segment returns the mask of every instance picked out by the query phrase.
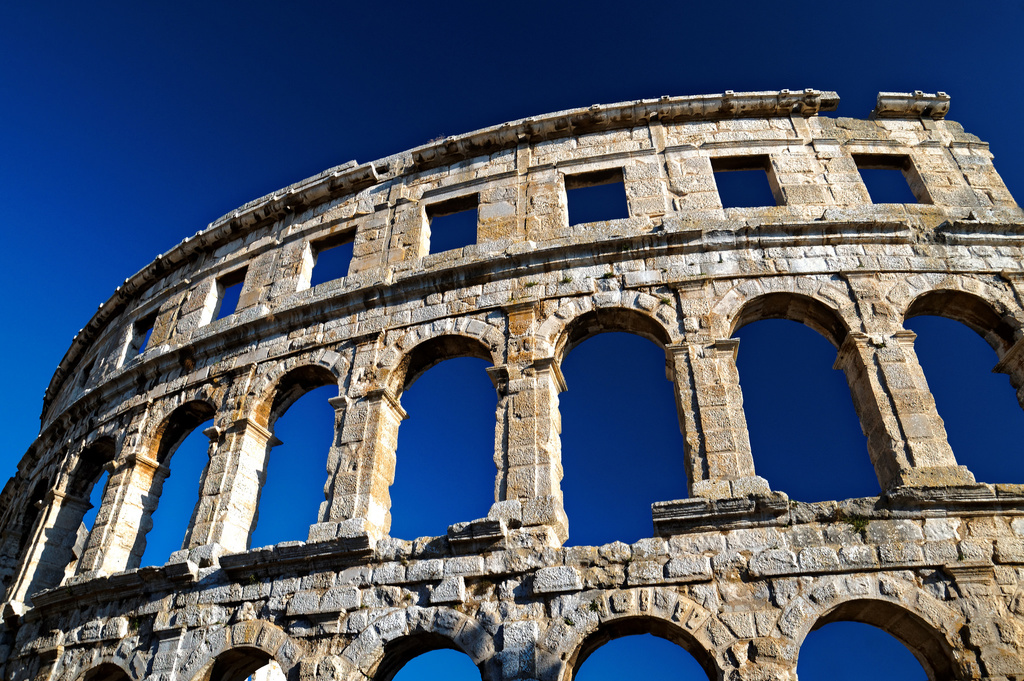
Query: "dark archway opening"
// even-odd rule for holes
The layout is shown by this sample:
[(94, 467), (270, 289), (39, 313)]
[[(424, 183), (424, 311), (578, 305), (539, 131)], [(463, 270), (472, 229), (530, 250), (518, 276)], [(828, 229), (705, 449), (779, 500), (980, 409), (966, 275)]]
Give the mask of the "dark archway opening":
[[(857, 622), (842, 621), (826, 625), (808, 634), (800, 650), (797, 670), (800, 681), (863, 681), (868, 678), (874, 681), (922, 681), (928, 677), (921, 665), (910, 651), (894, 637), (878, 628)], [(858, 651), (870, 651), (870, 654), (858, 654)]]
[(445, 679), (449, 681), (480, 681), (482, 674), (470, 657), (456, 647), (452, 641), (440, 635), (427, 633), (401, 637), (387, 643), (384, 649), (384, 654), (375, 672), (371, 674), (372, 681), (428, 681), (435, 679)]
[(1024, 483), (1024, 453), (1020, 444), (1024, 439), (1024, 414), (1006, 375), (992, 372), (998, 358), (989, 341), (993, 334), (952, 319), (921, 314), (905, 321), (905, 327), (917, 333), (914, 348), (936, 405), (936, 409), (944, 423), (948, 441), (959, 464), (968, 467), (979, 482), (998, 483)]
[(123, 669), (113, 664), (105, 663), (91, 669), (81, 676), (81, 681), (129, 681), (130, 677)]
[(785, 492), (793, 499), (810, 502), (879, 495), (880, 488), (844, 373), (832, 368), (836, 358), (835, 342), (840, 342), (846, 331), (823, 315), (814, 315), (812, 323), (770, 318), (748, 324), (733, 334), (742, 341), (736, 358), (756, 474), (768, 480), (773, 489)]
[(601, 334), (576, 341), (561, 366), (568, 390), (559, 396), (563, 477), (562, 486), (564, 506), (569, 521), (569, 545), (600, 545), (615, 541), (630, 543), (653, 534), (652, 503), (688, 497), (683, 441), (671, 382), (665, 379), (665, 352), (659, 345), (632, 333), (597, 333)]
[(636, 617), (622, 619), (603, 625), (595, 632), (586, 638), (567, 663), (570, 672), (565, 681), (610, 681), (625, 678), (649, 679), (654, 678), (670, 678), (682, 681), (713, 681), (719, 678), (714, 658), (683, 630), (661, 620), (650, 618)]
[(283, 541), (307, 539), (310, 525), (317, 522), (321, 503), (325, 501), (324, 487), (327, 474), (327, 459), (336, 435), (335, 431), (336, 411), (328, 400), (338, 396), (337, 378), (330, 370), (319, 366), (303, 366), (292, 371), (282, 378), (272, 399), (258, 409), (257, 419), (265, 419), (268, 429), (273, 432), (275, 445), (268, 452), (259, 491), (259, 500), (249, 543), (253, 547), (272, 545)]
[(170, 471), (162, 480), (158, 473), (154, 478), (150, 492), (159, 502), (150, 516), (151, 530), (145, 531), (145, 518), (136, 541), (144, 544), (140, 566), (163, 565), (172, 553), (181, 549), (200, 495), (201, 481), (209, 460), (210, 438), (202, 432), (213, 424), (214, 408), (209, 404), (197, 401), (184, 404), (169, 416), (157, 434), (156, 459)]
[(496, 391), (486, 371), (491, 361), (480, 356), (487, 353), (473, 342), (456, 339), (425, 343), (413, 351), (406, 371), (401, 403), (409, 417), (399, 427), (394, 481), (389, 490), (391, 499), (391, 535), (407, 539), (445, 535), (450, 525), (486, 516), (495, 499), (496, 465), (494, 459)]
[[(909, 681), (926, 677), (931, 681), (951, 681), (959, 677), (952, 650), (942, 635), (920, 617), (897, 605), (884, 600), (860, 599), (843, 603), (819, 618), (806, 638), (799, 653), (798, 670), (801, 681), (824, 679), (839, 681), (870, 678)], [(843, 664), (836, 665), (837, 655), (844, 653)], [(871, 655), (854, 653), (870, 649)]]

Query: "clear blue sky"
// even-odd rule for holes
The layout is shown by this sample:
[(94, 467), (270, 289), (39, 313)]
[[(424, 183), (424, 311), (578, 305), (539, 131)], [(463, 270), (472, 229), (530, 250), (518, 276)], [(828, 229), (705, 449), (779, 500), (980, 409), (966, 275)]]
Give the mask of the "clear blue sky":
[[(530, 0), (513, 4), (401, 3), (386, 6), (309, 0), (301, 3), (6, 3), (0, 10), (0, 193), (7, 208), (1, 220), (6, 248), (2, 280), (0, 351), (5, 359), (0, 477), (8, 477), (37, 432), (42, 393), (72, 337), (122, 280), (214, 219), (251, 199), (350, 159), (368, 161), (447, 135), (551, 110), (664, 95), (807, 87), (839, 91), (840, 115), (866, 117), (879, 90), (944, 90), (953, 96), (950, 117), (992, 144), (997, 168), (1016, 197), (1024, 196), (1024, 127), (1017, 122), (1024, 103), (1019, 42), (1024, 16), (1021, 0), (980, 3), (802, 2), (660, 3), (589, 2), (580, 6)], [(586, 341), (565, 360), (565, 494), (575, 543), (636, 538), (650, 533), (648, 504), (686, 486), (678, 476), (680, 439), (660, 351), (647, 341), (609, 336)], [(740, 370), (758, 469), (778, 488), (804, 500), (878, 493), (841, 375), (830, 369), (835, 350), (813, 332), (789, 322), (761, 322), (741, 331)], [(466, 461), (476, 477), (464, 508), (442, 510), (418, 529), (396, 505), (395, 535), (441, 534), (448, 523), (484, 515), (488, 503), (494, 395), (480, 365), (467, 360), (433, 368), (402, 399), (413, 418), (403, 426), (395, 498), (413, 498), (427, 475), (450, 481), (451, 461)], [(921, 318), (910, 325), (921, 334), (917, 345), (958, 456), (985, 481), (1024, 482), (1019, 453), (1023, 419), (1004, 376), (988, 376), (995, 354), (972, 333)], [(281, 424), (283, 449), (313, 461), (323, 446), (301, 439), (303, 409), (314, 420), (323, 395), (310, 395)], [(654, 456), (635, 479), (665, 485), (656, 490), (602, 474), (601, 457), (613, 462), (626, 450)], [(621, 511), (604, 517), (586, 501), (608, 486), (622, 487), (630, 497)], [(446, 414), (465, 414), (464, 436), (429, 432), (424, 424)], [(273, 495), (289, 496), (293, 484), (311, 487), (310, 513), (315, 514), (318, 480), (285, 483), (272, 464)], [(467, 408), (439, 405), (437, 395), (464, 379)], [(615, 364), (623, 373), (606, 386), (596, 385), (590, 363)], [(275, 541), (299, 530), (273, 530), (265, 510), (255, 544)], [(169, 489), (188, 480), (186, 448), (179, 452)], [(167, 526), (184, 511), (167, 503), (157, 512)], [(403, 462), (428, 461), (423, 470)]]

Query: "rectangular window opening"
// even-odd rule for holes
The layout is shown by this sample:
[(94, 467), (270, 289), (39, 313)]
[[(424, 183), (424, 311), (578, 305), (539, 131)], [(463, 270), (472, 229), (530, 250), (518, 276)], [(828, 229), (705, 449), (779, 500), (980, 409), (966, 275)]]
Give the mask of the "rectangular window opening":
[(157, 316), (157, 312), (153, 312), (139, 320), (133, 325), (132, 338), (129, 348), (128, 357), (131, 358), (140, 355), (147, 349), (155, 324)]
[(313, 257), (313, 266), (310, 283), (311, 287), (346, 277), (353, 256), (354, 238), (354, 231), (338, 234), (310, 243)]
[(902, 204), (922, 202), (913, 190), (911, 181), (912, 165), (909, 156), (892, 154), (863, 154), (853, 156), (862, 180), (873, 204), (897, 203)]
[(569, 224), (574, 225), (629, 218), (627, 197), (625, 191), (623, 172), (620, 167), (606, 170), (565, 176), (565, 185), (568, 210)]
[(461, 248), (477, 243), (478, 211), (478, 194), (471, 194), (426, 206), (426, 215), (430, 230), (429, 253), (437, 253)]
[[(95, 365), (95, 360), (91, 360), (81, 371), (79, 379), (79, 387), (84, 388), (88, 383)], [(148, 336), (145, 340), (148, 342)], [(150, 329), (150, 333), (147, 336), (152, 334)]]
[(217, 292), (218, 298), (217, 307), (213, 319), (218, 320), (228, 316), (237, 311), (238, 305), (246, 274), (248, 268), (242, 268), (217, 279)]
[(753, 156), (722, 157), (710, 159), (715, 181), (723, 208), (741, 208), (775, 206), (778, 202), (769, 180), (770, 161), (767, 155)]

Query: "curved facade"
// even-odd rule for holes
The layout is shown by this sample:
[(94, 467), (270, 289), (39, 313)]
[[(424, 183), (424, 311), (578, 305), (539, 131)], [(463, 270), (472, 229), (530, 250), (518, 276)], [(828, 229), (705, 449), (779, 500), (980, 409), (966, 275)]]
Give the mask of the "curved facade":
[[(819, 116), (836, 108), (836, 93), (805, 90), (657, 99), (559, 112), (449, 138), (368, 164), (348, 163), (248, 204), (186, 240), (125, 281), (74, 340), (45, 393), (41, 433), (0, 495), (0, 573), (4, 597), (0, 656), (4, 679), (135, 679), (240, 681), (273, 659), (293, 681), (389, 679), (413, 656), (436, 647), (456, 648), (474, 660), (484, 680), (568, 681), (593, 649), (616, 636), (653, 632), (690, 650), (712, 679), (794, 679), (800, 645), (810, 629), (841, 619), (880, 626), (907, 645), (932, 679), (1024, 679), (1024, 486), (976, 479), (953, 455), (903, 321), (918, 314), (936, 314), (962, 321), (989, 341), (1024, 404), (1024, 216), (993, 168), (987, 145), (945, 118), (950, 99), (942, 93), (882, 93), (869, 121)], [(601, 331), (635, 332), (664, 348), (682, 430), (689, 497), (653, 505), (653, 536), (630, 545), (563, 547), (573, 522), (562, 509), (558, 398), (561, 360), (574, 345)], [(796, 504), (757, 475), (747, 433), (732, 334), (744, 324), (767, 318), (789, 318), (817, 330), (836, 347), (884, 494), (877, 498)], [(404, 390), (431, 365), (458, 355), (484, 358), (497, 393), (494, 503), (485, 519), (462, 518), (442, 537), (411, 541), (390, 537), (390, 497)], [(335, 431), (318, 519), (305, 541), (249, 549), (276, 421), (305, 391), (337, 385)], [(183, 547), (163, 567), (137, 567), (174, 450), (191, 431), (211, 418), (209, 459)], [(624, 217), (572, 224), (574, 189), (609, 184), (622, 193)], [(728, 207), (716, 177), (746, 169), (767, 182), (775, 206)], [(914, 203), (872, 204), (860, 173), (881, 168), (906, 181)], [(346, 276), (310, 286), (319, 256), (349, 243), (353, 252)], [(456, 213), (475, 214), (476, 235), (450, 248), (442, 220)], [(80, 530), (92, 488), (108, 472), (97, 519), (87, 536)], [(221, 308), (240, 284), (234, 312)]]

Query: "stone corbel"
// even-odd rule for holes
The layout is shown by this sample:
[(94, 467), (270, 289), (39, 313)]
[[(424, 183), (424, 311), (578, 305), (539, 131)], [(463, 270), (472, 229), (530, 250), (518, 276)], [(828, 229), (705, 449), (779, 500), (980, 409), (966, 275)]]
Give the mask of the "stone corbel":
[[(228, 429), (228, 432), (241, 433), (251, 433), (266, 442), (268, 447), (271, 448), (284, 444), (270, 430), (248, 417), (243, 417), (232, 422)], [(206, 429), (204, 435), (211, 429)]]
[(868, 345), (872, 339), (866, 334), (859, 332), (849, 332), (837, 351), (837, 355), (832, 368), (835, 370), (844, 370), (852, 355), (859, 354), (860, 350)]
[(161, 470), (168, 474), (170, 469), (157, 461), (141, 453), (132, 453), (124, 458), (124, 466), (131, 468), (140, 467), (150, 473), (154, 473)]
[(567, 386), (564, 377), (560, 369), (559, 363), (551, 356), (546, 358), (540, 358), (533, 360), (532, 367), (536, 373), (550, 372), (554, 378), (559, 392), (566, 392)]
[(733, 361), (736, 360), (740, 343), (740, 339), (736, 338), (715, 339), (711, 344), (711, 347), (717, 352), (723, 354), (730, 354)]
[(507, 394), (509, 378), (509, 371), (506, 365), (487, 367), (485, 370), (489, 377), (496, 391), (501, 395)]
[(378, 388), (367, 392), (366, 397), (371, 400), (383, 402), (387, 404), (398, 414), (401, 420), (406, 420), (408, 415), (401, 405), (399, 401), (390, 390), (383, 388)]
[(992, 369), (992, 373), (999, 373), (1012, 375), (1024, 362), (1024, 337), (1017, 340)]

